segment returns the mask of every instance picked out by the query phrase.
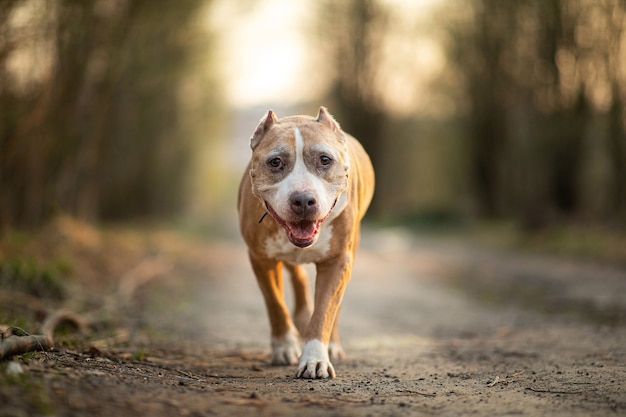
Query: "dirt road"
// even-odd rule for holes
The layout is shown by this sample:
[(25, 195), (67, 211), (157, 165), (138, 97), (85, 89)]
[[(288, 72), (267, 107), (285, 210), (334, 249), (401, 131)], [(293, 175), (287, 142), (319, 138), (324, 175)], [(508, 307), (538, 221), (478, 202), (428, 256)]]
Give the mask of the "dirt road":
[(125, 319), (135, 337), (124, 345), (112, 345), (89, 350), (68, 347), (22, 360), (23, 374), (15, 380), (5, 377), (0, 385), (0, 416), (45, 415), (72, 416), (196, 416), (225, 415), (302, 416), (513, 415), (536, 416), (597, 416), (626, 415), (626, 270), (548, 258), (495, 253), (461, 244), (424, 242), (392, 231), (370, 231), (365, 234), (341, 313), (341, 334), (348, 359), (335, 364), (337, 379), (320, 381), (293, 379), (293, 367), (269, 367), (269, 329), (262, 301), (240, 241), (203, 242), (163, 252), (158, 256), (172, 260), (174, 267), (167, 275), (143, 285)]

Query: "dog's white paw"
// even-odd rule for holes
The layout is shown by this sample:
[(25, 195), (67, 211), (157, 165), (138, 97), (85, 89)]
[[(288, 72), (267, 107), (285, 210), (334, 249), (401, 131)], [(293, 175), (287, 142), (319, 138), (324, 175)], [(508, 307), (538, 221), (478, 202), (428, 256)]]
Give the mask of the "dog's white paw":
[(271, 360), (272, 365), (294, 365), (299, 362), (297, 361), (301, 354), (300, 346), (297, 333), (295, 330), (291, 329), (287, 334), (282, 337), (272, 337), (271, 344), (272, 351)]
[(340, 343), (331, 341), (329, 344), (328, 349), (329, 356), (332, 361), (336, 361), (345, 359), (345, 353)]
[(309, 340), (304, 346), (302, 355), (299, 362), (296, 374), (296, 377), (303, 378), (314, 379), (318, 378), (322, 379), (335, 377), (335, 370), (329, 358), (328, 347), (319, 340)]

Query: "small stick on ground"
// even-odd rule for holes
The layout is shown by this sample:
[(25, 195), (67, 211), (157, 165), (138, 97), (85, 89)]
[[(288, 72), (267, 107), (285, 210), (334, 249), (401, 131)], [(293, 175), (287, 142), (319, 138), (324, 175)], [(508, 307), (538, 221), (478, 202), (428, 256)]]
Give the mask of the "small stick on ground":
[(58, 310), (49, 315), (44, 322), (41, 328), (43, 335), (52, 341), (54, 337), (54, 332), (59, 325), (63, 323), (69, 323), (75, 326), (81, 334), (85, 334), (87, 333), (89, 326), (86, 320), (74, 313), (67, 310)]
[(396, 392), (408, 393), (408, 394), (425, 396), (428, 397), (435, 397), (438, 395), (435, 393), (429, 393), (417, 391), (409, 390), (399, 390)]
[(10, 336), (4, 339), (0, 344), (0, 360), (7, 358), (13, 355), (21, 354), (38, 350), (47, 350), (53, 347), (52, 341), (42, 335), (30, 335), (28, 336)]
[(7, 358), (14, 355), (40, 350), (46, 350), (51, 349), (54, 345), (54, 333), (57, 327), (62, 323), (69, 322), (76, 326), (81, 333), (85, 333), (88, 328), (87, 321), (75, 314), (66, 310), (59, 310), (50, 314), (43, 324), (39, 335), (11, 336), (2, 339), (0, 343), (0, 360)]
[(526, 390), (527, 390), (538, 393), (560, 394), (565, 395), (572, 395), (581, 394), (584, 392), (582, 391), (564, 391), (545, 389), (538, 389), (531, 387), (527, 387)]
[(488, 384), (487, 383), (487, 387), (492, 387), (494, 386), (501, 381), (499, 376), (496, 376), (492, 382)]

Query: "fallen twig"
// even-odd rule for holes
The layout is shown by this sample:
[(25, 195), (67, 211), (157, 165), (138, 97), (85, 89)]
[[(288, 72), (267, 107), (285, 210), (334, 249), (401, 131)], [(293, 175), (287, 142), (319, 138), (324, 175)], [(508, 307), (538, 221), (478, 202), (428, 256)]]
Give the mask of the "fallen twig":
[(20, 327), (16, 326), (10, 326), (2, 324), (0, 326), (0, 341), (2, 341), (6, 338), (13, 335), (18, 336), (28, 336), (30, 335), (27, 331)]
[[(58, 310), (48, 316), (41, 328), (41, 334), (35, 335), (13, 335), (8, 337), (4, 337), (0, 341), (0, 360), (17, 354), (21, 354), (33, 351), (51, 349), (54, 345), (54, 333), (56, 329), (60, 324), (68, 322), (76, 326), (81, 333), (85, 333), (88, 327), (87, 322), (79, 316), (66, 310)], [(11, 327), (12, 333), (15, 334), (14, 327)]]
[[(500, 383), (505, 385), (516, 381), (512, 379), (502, 379), (498, 376), (496, 376), (493, 381), (487, 384), (487, 387), (494, 387), (496, 384)], [(510, 378), (514, 378), (521, 375), (526, 371), (522, 370), (521, 371), (514, 373), (513, 374), (508, 377)]]
[(4, 338), (0, 345), (0, 360), (15, 355), (38, 350), (47, 350), (53, 347), (53, 341), (42, 335), (30, 335), (28, 336), (11, 336)]
[(204, 379), (189, 372), (177, 369), (176, 371), (187, 378), (193, 381), (204, 383), (208, 382)]
[(581, 394), (584, 392), (582, 391), (566, 391), (552, 390), (546, 389), (548, 390), (541, 389), (537, 389), (532, 387), (528, 387), (525, 389), (533, 392), (540, 393), (558, 394), (569, 395)]
[(488, 384), (487, 383), (487, 387), (492, 387), (494, 386), (501, 381), (499, 376), (496, 376), (492, 382)]
[(51, 340), (53, 340), (55, 330), (61, 323), (70, 323), (77, 327), (79, 332), (83, 334), (87, 333), (89, 326), (86, 320), (74, 313), (67, 310), (58, 310), (49, 315), (44, 322), (41, 328), (43, 335)]
[(429, 393), (417, 391), (407, 390), (398, 390), (397, 392), (419, 395), (429, 397), (434, 397), (438, 394), (434, 393)]

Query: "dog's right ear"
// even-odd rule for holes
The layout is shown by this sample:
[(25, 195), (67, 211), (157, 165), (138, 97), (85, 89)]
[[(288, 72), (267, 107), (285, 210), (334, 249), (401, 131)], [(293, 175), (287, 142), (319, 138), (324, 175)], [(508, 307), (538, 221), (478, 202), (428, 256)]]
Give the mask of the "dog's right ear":
[(261, 119), (259, 124), (254, 133), (250, 139), (250, 146), (253, 151), (258, 145), (260, 141), (265, 134), (277, 121), (275, 113), (271, 110), (269, 110), (266, 116)]

